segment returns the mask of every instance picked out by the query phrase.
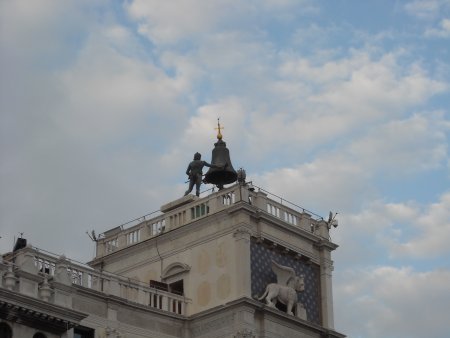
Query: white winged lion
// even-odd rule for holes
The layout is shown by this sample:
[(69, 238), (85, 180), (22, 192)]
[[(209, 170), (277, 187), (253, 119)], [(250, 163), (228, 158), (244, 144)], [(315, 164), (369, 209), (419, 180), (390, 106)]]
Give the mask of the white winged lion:
[(293, 315), (293, 307), (297, 302), (297, 292), (304, 291), (304, 276), (295, 276), (295, 272), (292, 268), (280, 265), (273, 261), (272, 262), (272, 270), (277, 276), (277, 283), (268, 284), (264, 293), (258, 300), (265, 299), (268, 306), (275, 307), (276, 303), (272, 303), (274, 299), (287, 306), (286, 311), (289, 315)]

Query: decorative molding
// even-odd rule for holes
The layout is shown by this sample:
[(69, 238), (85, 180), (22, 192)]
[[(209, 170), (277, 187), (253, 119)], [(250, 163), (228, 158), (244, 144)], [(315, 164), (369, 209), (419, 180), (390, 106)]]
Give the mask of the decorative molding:
[(247, 242), (249, 242), (252, 235), (252, 234), (251, 230), (246, 227), (242, 227), (242, 226), (238, 228), (233, 232), (233, 236), (237, 239), (235, 240), (244, 240)]
[(321, 261), (321, 268), (322, 274), (326, 274), (331, 275), (334, 270), (333, 260), (325, 260), (325, 259)]
[(161, 277), (163, 280), (174, 276), (180, 274), (189, 272), (191, 268), (189, 265), (183, 263), (177, 262), (175, 262), (166, 267), (163, 272)]
[(196, 336), (200, 335), (200, 336), (210, 332), (216, 332), (220, 329), (229, 327), (232, 325), (234, 318), (234, 313), (226, 313), (212, 320), (208, 320), (206, 319), (192, 326), (192, 333)]
[(270, 238), (256, 237), (252, 236), (251, 240), (260, 245), (265, 245), (269, 249), (273, 251), (277, 251), (284, 255), (292, 256), (296, 260), (300, 260), (304, 261), (308, 263), (314, 263), (320, 266), (320, 262), (318, 258), (313, 256), (313, 253), (301, 249), (303, 248), (293, 247), (288, 247), (286, 242), (281, 244), (275, 241), (275, 239)]
[(328, 240), (321, 239), (316, 243), (314, 243), (314, 246), (320, 250), (329, 249), (327, 250), (332, 251), (338, 248), (339, 247), (337, 244), (333, 243)]

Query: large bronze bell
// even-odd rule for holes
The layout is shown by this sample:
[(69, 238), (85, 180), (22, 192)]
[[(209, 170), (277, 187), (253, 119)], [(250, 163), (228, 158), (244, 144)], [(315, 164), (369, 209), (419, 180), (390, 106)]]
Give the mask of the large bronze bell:
[(209, 183), (217, 185), (219, 189), (223, 189), (223, 185), (232, 183), (237, 180), (237, 174), (232, 165), (230, 158), (229, 150), (226, 147), (226, 143), (223, 141), (219, 131), (218, 139), (212, 152), (212, 156), (211, 163), (213, 165), (208, 171), (205, 176), (204, 181), (205, 183)]

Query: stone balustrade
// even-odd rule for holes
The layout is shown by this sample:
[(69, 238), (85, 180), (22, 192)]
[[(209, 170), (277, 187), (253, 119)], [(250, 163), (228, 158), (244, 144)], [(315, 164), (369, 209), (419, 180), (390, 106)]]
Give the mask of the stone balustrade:
[(132, 302), (181, 315), (185, 315), (186, 299), (182, 296), (153, 288), (142, 282), (111, 273), (99, 271), (80, 263), (76, 263), (63, 256), (58, 257), (29, 246), (18, 251), (0, 263), (0, 287), (13, 291), (17, 291), (32, 297), (71, 308), (73, 292), (67, 292), (67, 286), (76, 286), (93, 290), (109, 295), (120, 297)]
[(267, 198), (266, 208), (266, 212), (280, 219), (285, 222), (297, 227), (299, 227), (306, 231), (311, 232), (312, 230), (312, 225), (316, 225), (317, 220), (313, 219), (310, 214), (304, 211), (303, 212), (299, 212), (288, 207), (279, 202)]
[(97, 241), (97, 247), (96, 256), (97, 258), (111, 253), (122, 248), (126, 247), (156, 236), (163, 232), (172, 230), (190, 223), (206, 216), (210, 214), (218, 212), (231, 206), (242, 199), (242, 194), (239, 193), (240, 185), (235, 185), (212, 194), (204, 198), (196, 198), (192, 203), (179, 207), (147, 220), (144, 219), (139, 223), (128, 228), (118, 227), (104, 233)]
[(143, 219), (140, 223), (125, 229), (118, 227), (106, 232), (97, 241), (97, 251), (96, 258), (98, 258), (130, 245), (155, 237), (163, 232), (172, 230), (190, 223), (208, 215), (219, 212), (225, 209), (232, 207), (235, 203), (244, 202), (251, 204), (263, 212), (271, 215), (293, 226), (298, 227), (308, 232), (313, 232), (328, 239), (326, 231), (317, 231), (317, 225), (321, 219), (321, 217), (308, 212), (304, 209), (286, 201), (280, 198), (280, 202), (274, 200), (268, 197), (268, 194), (262, 191), (255, 191), (251, 185), (247, 186), (242, 186), (237, 184), (232, 186), (211, 194), (203, 198), (193, 198), (191, 202), (166, 212), (158, 216), (148, 220)]

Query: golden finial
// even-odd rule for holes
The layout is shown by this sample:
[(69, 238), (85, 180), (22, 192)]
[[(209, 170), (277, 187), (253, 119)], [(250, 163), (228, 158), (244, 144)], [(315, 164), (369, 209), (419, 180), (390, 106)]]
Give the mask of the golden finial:
[(220, 122), (220, 118), (218, 118), (218, 127), (214, 129), (217, 130), (218, 130), (217, 139), (220, 140), (222, 139), (221, 129), (225, 129), (222, 127), (221, 128)]

